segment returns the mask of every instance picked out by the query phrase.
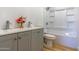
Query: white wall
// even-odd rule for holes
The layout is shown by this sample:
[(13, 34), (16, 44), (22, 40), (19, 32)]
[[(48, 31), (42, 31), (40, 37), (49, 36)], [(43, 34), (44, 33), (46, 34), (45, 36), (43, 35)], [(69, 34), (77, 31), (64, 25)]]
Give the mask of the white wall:
[(11, 24), (12, 29), (13, 28), (16, 27), (15, 22), (16, 18), (20, 16), (28, 17), (26, 19), (26, 21), (30, 21), (36, 26), (44, 26), (42, 25), (43, 23), (43, 8), (41, 7), (0, 7), (0, 28), (1, 30), (4, 26), (6, 20), (10, 20)]

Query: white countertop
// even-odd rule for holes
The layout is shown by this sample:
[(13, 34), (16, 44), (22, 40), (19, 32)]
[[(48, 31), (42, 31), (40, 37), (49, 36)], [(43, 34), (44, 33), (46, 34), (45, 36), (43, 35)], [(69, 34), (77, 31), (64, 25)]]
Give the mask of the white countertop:
[(5, 30), (0, 30), (0, 36), (1, 36), (9, 34), (17, 33), (25, 31), (31, 31), (29, 30), (39, 29), (43, 27), (33, 27), (31, 28), (18, 28)]

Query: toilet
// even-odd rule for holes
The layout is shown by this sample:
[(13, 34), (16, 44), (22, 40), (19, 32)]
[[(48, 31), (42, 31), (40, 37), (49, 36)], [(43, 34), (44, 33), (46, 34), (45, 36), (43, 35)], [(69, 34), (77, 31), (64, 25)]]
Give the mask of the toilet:
[(49, 48), (53, 47), (54, 43), (54, 41), (56, 38), (56, 36), (51, 34), (44, 34), (44, 46), (48, 48)]

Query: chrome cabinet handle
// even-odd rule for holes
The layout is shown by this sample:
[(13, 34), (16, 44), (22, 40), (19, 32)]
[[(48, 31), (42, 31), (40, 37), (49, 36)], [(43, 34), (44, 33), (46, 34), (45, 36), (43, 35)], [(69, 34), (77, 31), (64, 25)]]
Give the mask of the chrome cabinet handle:
[(17, 40), (17, 38), (13, 39), (16, 40)]
[(18, 37), (18, 39), (21, 39), (21, 37)]

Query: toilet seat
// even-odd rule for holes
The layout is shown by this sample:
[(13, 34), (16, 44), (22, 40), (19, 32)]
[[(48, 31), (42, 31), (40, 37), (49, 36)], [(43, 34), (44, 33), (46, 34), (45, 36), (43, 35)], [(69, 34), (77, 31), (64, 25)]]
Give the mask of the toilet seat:
[(44, 38), (49, 39), (47, 40), (52, 40), (56, 39), (56, 36), (54, 35), (48, 34), (44, 34)]

